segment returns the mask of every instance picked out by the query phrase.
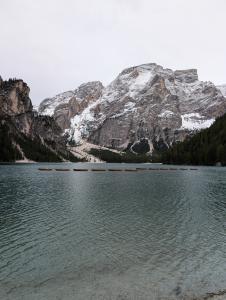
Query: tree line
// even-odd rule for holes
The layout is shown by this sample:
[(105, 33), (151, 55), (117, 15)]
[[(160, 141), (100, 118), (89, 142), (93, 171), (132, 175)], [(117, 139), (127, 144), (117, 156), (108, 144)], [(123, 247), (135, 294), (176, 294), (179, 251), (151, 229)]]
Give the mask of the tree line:
[(201, 131), (190, 138), (187, 138), (184, 142), (180, 142), (175, 144), (168, 150), (160, 155), (159, 159), (164, 163), (175, 164), (182, 164), (205, 165), (213, 165), (220, 164), (226, 167), (226, 114), (221, 117), (217, 118), (213, 125), (209, 128)]

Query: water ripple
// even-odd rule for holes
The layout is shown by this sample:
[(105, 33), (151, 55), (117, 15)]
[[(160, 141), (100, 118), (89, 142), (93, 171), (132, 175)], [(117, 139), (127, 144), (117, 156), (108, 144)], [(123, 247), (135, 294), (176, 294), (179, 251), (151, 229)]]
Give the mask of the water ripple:
[(224, 266), (226, 255), (226, 189), (225, 184), (226, 172), (225, 168), (201, 168), (196, 172), (142, 172), (135, 174), (119, 174), (110, 173), (102, 174), (54, 173), (42, 174), (37, 171), (37, 165), (29, 166), (0, 166), (0, 295), (1, 299), (55, 299), (57, 295), (63, 299), (73, 299), (76, 291), (76, 299), (150, 299), (150, 294), (154, 299), (192, 299), (225, 290), (226, 274)]

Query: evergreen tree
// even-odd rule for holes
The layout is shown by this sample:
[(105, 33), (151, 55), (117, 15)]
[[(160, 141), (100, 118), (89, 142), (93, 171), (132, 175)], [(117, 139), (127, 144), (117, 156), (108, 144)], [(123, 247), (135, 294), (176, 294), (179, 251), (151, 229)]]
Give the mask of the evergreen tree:
[(166, 163), (183, 164), (206, 165), (213, 165), (217, 163), (221, 163), (222, 165), (226, 165), (226, 114), (221, 117), (217, 119), (211, 127), (200, 132), (196, 134), (188, 140), (178, 143), (174, 144), (168, 151), (160, 156), (160, 161)]

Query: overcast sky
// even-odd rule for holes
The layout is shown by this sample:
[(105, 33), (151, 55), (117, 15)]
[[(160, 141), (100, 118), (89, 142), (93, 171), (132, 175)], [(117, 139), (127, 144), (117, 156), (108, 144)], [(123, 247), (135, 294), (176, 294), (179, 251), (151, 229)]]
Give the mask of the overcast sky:
[(106, 84), (110, 83), (123, 68), (144, 63), (155, 62), (165, 67), (174, 69), (197, 68), (201, 80), (210, 80), (217, 84), (226, 83), (226, 0), (84, 0), (0, 0), (0, 75), (5, 79), (12, 77), (18, 77), (24, 79), (31, 88), (31, 96), (33, 103), (37, 104), (45, 98), (63, 91), (74, 89), (81, 83), (94, 80), (99, 80)]

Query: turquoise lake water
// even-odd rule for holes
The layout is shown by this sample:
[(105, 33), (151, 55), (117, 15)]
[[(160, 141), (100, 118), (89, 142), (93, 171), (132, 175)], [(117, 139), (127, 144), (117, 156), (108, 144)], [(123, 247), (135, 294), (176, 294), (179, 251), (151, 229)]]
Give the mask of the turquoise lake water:
[[(24, 300), (57, 299), (75, 300), (136, 299), (142, 300), (151, 299), (191, 299), (204, 297), (208, 293), (226, 289), (226, 168), (200, 167), (196, 170), (121, 172), (39, 172), (38, 167), (63, 168), (86, 168), (87, 164), (31, 164), (27, 165), (0, 165), (0, 299)], [(95, 164), (94, 168), (134, 168), (142, 165), (108, 164)], [(152, 166), (144, 163), (145, 169)]]

